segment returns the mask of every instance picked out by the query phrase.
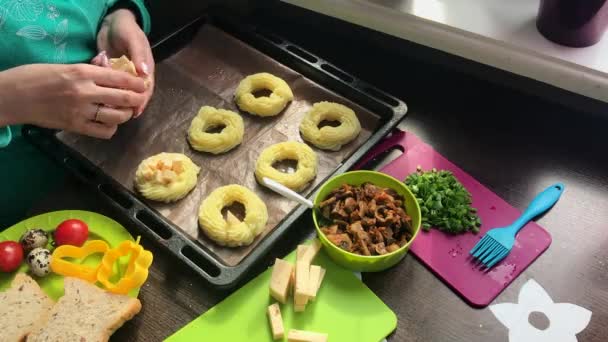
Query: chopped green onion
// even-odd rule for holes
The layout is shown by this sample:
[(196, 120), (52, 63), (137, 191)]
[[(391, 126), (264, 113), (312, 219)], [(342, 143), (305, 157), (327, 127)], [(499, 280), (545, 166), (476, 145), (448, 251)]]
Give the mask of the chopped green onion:
[(478, 234), (481, 221), (477, 214), (477, 209), (471, 207), (471, 195), (466, 189), (454, 176), (450, 171), (444, 170), (437, 170), (434, 168), (430, 171), (423, 171), (419, 166), (416, 172), (408, 176), (405, 182), (415, 196), (421, 208), (422, 218), (422, 228), (427, 231), (434, 227), (440, 230), (455, 234), (471, 231)]

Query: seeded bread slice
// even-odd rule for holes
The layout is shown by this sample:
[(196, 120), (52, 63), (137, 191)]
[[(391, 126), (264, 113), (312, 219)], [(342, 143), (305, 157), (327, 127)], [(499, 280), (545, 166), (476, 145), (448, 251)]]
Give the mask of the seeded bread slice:
[(23, 341), (27, 335), (33, 330), (36, 323), (47, 319), (52, 307), (54, 303), (41, 289), (35, 280), (24, 273), (18, 273), (12, 282), (11, 287), (4, 292), (0, 292), (0, 341)]
[(81, 342), (108, 341), (111, 335), (127, 321), (136, 315), (141, 310), (141, 304), (138, 299), (111, 293), (85, 281), (67, 276), (64, 280), (64, 295), (51, 310), (50, 317), (45, 323), (28, 336), (27, 341), (55, 341), (68, 342), (72, 341)]

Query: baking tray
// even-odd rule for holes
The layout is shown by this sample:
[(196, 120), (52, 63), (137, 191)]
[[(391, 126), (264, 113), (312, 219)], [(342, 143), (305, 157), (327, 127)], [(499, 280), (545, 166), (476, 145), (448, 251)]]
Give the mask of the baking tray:
[[(158, 62), (155, 94), (143, 117), (123, 125), (112, 140), (105, 141), (28, 126), (24, 127), (24, 136), (57, 160), (98, 193), (123, 215), (132, 221), (141, 233), (158, 242), (212, 284), (219, 287), (230, 287), (240, 280), (247, 270), (271, 248), (274, 243), (307, 209), (287, 200), (257, 184), (253, 175), (254, 161), (263, 148), (278, 141), (301, 140), (297, 128), (301, 117), (314, 102), (325, 100), (343, 103), (354, 109), (362, 123), (362, 132), (357, 140), (336, 152), (316, 150), (319, 157), (319, 173), (313, 184), (302, 193), (312, 198), (318, 186), (328, 178), (347, 170), (403, 119), (408, 109), (403, 102), (363, 82), (316, 56), (274, 34), (225, 13), (215, 13), (196, 20), (153, 47)], [(190, 122), (202, 105), (209, 105), (238, 111), (231, 96), (243, 76), (260, 71), (270, 72), (286, 80), (294, 92), (294, 100), (281, 115), (273, 118), (259, 118), (243, 113), (246, 129), (243, 144), (225, 155), (214, 156), (197, 152), (190, 148), (185, 137)], [(255, 191), (268, 205), (270, 217), (266, 230), (249, 247), (227, 248), (218, 246), (204, 236), (197, 224), (198, 205), (216, 187), (237, 182)], [(161, 204), (143, 199), (133, 191), (133, 174), (141, 159), (160, 152), (179, 152), (187, 155), (202, 168), (198, 186), (184, 199), (171, 205)]]

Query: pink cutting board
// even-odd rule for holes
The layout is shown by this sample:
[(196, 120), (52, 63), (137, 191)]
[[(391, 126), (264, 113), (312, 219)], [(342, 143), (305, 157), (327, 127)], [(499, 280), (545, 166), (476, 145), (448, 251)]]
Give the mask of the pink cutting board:
[(437, 169), (450, 170), (472, 195), (472, 205), (476, 208), (482, 221), (482, 225), (478, 234), (469, 233), (453, 236), (434, 229), (428, 232), (421, 231), (411, 246), (411, 252), (415, 255), (442, 280), (469, 303), (477, 307), (484, 307), (488, 305), (551, 244), (551, 237), (547, 231), (534, 222), (530, 222), (518, 233), (514, 247), (510, 254), (487, 273), (476, 266), (469, 256), (469, 252), (473, 247), (489, 229), (506, 226), (518, 218), (522, 212), (509, 204), (458, 167), (446, 159), (412, 133), (395, 130), (392, 134), (370, 151), (354, 168), (358, 169), (383, 152), (397, 148), (405, 152), (380, 170), (402, 181), (410, 174), (416, 171), (417, 166), (421, 166), (423, 170)]

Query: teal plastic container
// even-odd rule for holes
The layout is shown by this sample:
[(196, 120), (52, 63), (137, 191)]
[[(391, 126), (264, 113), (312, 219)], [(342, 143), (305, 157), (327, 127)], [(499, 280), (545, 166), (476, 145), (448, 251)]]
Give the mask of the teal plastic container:
[(364, 256), (348, 252), (338, 247), (329, 241), (320, 229), (316, 215), (316, 210), (313, 210), (313, 219), (318, 236), (326, 252), (332, 260), (343, 267), (354, 271), (367, 272), (375, 272), (387, 269), (395, 265), (404, 258), (410, 246), (417, 236), (420, 230), (421, 222), (421, 211), (415, 197), (404, 183), (388, 175), (379, 172), (371, 171), (350, 171), (334, 177), (321, 186), (315, 197), (314, 202), (316, 207), (328, 196), (330, 192), (346, 183), (355, 186), (368, 182), (381, 187), (390, 188), (394, 190), (404, 198), (404, 206), (407, 214), (411, 217), (413, 233), (412, 238), (406, 245), (395, 251), (381, 256)]

